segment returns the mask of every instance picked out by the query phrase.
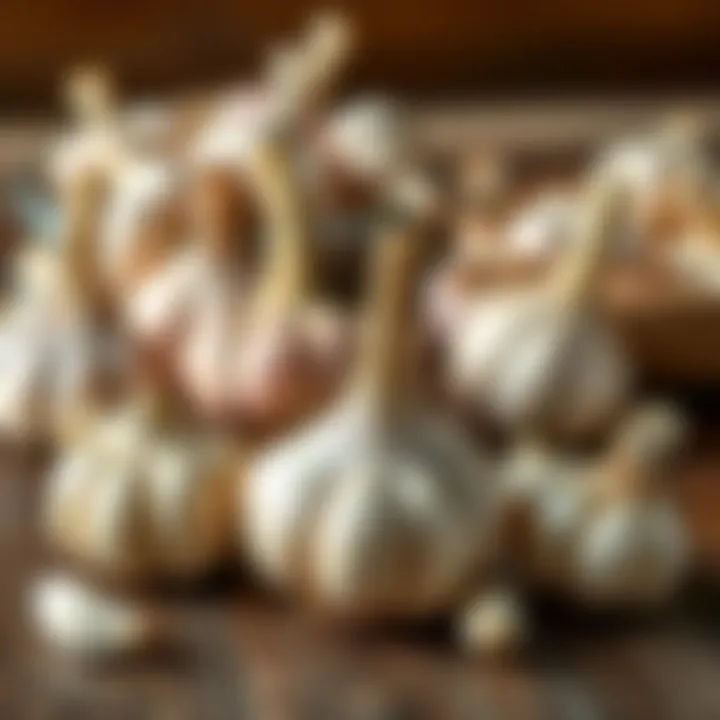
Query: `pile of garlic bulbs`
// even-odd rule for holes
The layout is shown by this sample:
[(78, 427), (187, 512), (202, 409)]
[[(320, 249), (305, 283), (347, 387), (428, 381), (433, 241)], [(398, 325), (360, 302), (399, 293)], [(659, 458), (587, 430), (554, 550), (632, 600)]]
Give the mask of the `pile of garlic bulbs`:
[[(394, 102), (368, 97), (333, 106), (332, 92), (356, 42), (351, 23), (330, 14), (313, 21), (301, 37), (272, 55), (259, 81), (222, 96), (179, 147), (135, 138), (105, 72), (84, 70), (68, 84), (73, 124), (55, 148), (48, 172), (65, 230), (56, 250), (22, 256), (27, 281), (0, 318), (0, 429), (21, 443), (40, 436), (58, 450), (45, 485), (42, 526), (59, 559), (94, 581), (137, 591), (166, 584), (194, 586), (234, 561), (269, 588), (334, 617), (375, 622), (452, 615), (461, 643), (472, 651), (505, 657), (533, 635), (524, 603), (540, 588), (585, 605), (652, 607), (673, 598), (689, 562), (687, 532), (663, 482), (680, 434), (674, 417), (638, 402), (633, 364), (598, 302), (601, 276), (667, 219), (660, 214), (672, 195), (672, 229), (681, 221), (712, 230), (708, 174), (691, 134), (662, 133), (639, 149), (619, 145), (597, 163), (571, 193), (508, 207), (513, 175), (499, 158), (470, 158), (462, 192), (482, 248), (466, 236), (444, 251), (430, 241), (466, 225), (423, 164), (406, 113)], [(150, 638), (155, 630), (142, 612), (78, 581), (55, 581), (37, 591), (35, 611), (41, 630), (72, 653), (123, 652)], [(497, 291), (467, 283), (473, 264), (493, 257), (549, 264), (542, 285)], [(361, 293), (332, 293), (348, 266), (365, 281)], [(486, 423), (500, 430), (509, 458), (481, 434)]]

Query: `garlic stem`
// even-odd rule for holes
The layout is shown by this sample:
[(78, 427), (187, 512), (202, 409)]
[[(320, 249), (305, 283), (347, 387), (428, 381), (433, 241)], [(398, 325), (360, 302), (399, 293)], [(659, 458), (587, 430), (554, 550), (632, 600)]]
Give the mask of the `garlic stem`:
[(259, 292), (259, 311), (263, 318), (267, 315), (284, 317), (303, 304), (312, 287), (312, 252), (302, 205), (303, 199), (296, 177), (290, 153), (279, 139), (269, 139), (257, 150), (256, 167), (261, 200), (265, 209), (268, 255), (265, 277)]
[(603, 174), (592, 178), (586, 190), (585, 205), (579, 230), (579, 242), (571, 248), (567, 257), (561, 261), (557, 272), (553, 274), (552, 285), (562, 302), (572, 308), (591, 302), (596, 291), (599, 272), (608, 252), (617, 234), (618, 226), (622, 220), (626, 203), (624, 188), (611, 176)]
[(385, 415), (397, 405), (406, 391), (411, 369), (408, 362), (411, 353), (413, 310), (419, 256), (418, 243), (409, 225), (384, 231), (377, 240), (372, 260), (371, 284), (365, 318), (365, 336), (362, 342), (356, 381), (357, 391), (370, 400), (371, 404), (381, 415)]
[(113, 180), (122, 172), (127, 160), (127, 149), (123, 141), (114, 89), (109, 76), (102, 68), (96, 67), (79, 68), (72, 72), (65, 85), (65, 95), (67, 103), (78, 122), (89, 131), (104, 135), (108, 143), (107, 151), (110, 155), (106, 158), (111, 176)]
[(65, 189), (63, 200), (65, 220), (64, 237), (61, 244), (62, 250), (61, 261), (66, 280), (70, 283), (69, 289), (72, 294), (72, 298), (81, 312), (93, 312), (98, 310), (99, 290), (97, 279), (97, 262), (96, 243), (97, 217), (101, 201), (101, 185), (93, 178), (84, 178)]
[[(320, 106), (328, 95), (349, 57), (353, 42), (353, 27), (342, 15), (327, 13), (313, 17), (293, 64), (285, 62), (271, 67), (273, 74), (271, 81), (278, 85), (284, 90), (279, 112), (279, 120), (284, 126), (292, 125), (296, 119)], [(278, 70), (286, 77), (277, 77)]]

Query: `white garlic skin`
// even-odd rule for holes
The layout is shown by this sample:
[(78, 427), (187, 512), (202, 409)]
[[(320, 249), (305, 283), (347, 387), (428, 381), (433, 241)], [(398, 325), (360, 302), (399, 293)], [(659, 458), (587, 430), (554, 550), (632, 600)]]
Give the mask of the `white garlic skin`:
[[(177, 177), (170, 167), (160, 161), (138, 160), (123, 168), (114, 185), (102, 223), (99, 259), (99, 271), (108, 279), (133, 270), (133, 263), (143, 251), (143, 228), (163, 214), (169, 215), (177, 190)], [(162, 242), (169, 248), (175, 241), (170, 238), (163, 238)]]
[(521, 556), (512, 558), (520, 566), (530, 582), (549, 587), (566, 584), (568, 568), (573, 564), (576, 538), (582, 528), (590, 497), (583, 479), (584, 468), (580, 460), (560, 454), (544, 446), (524, 444), (513, 450), (501, 469), (503, 500), (507, 512), (519, 507), (525, 514), (527, 537), (522, 537), (523, 545), (516, 550)]
[(263, 577), (278, 587), (299, 592), (332, 613), (371, 618), (427, 614), (452, 606), (465, 585), (482, 569), (493, 524), (493, 485), (489, 469), (467, 444), (438, 422), (413, 417), (411, 425), (380, 439), (363, 405), (351, 403), (270, 452), (254, 469), (240, 492), (241, 530), (251, 562)]
[(572, 241), (577, 227), (579, 210), (576, 200), (571, 196), (558, 193), (546, 193), (522, 209), (511, 221), (507, 229), (507, 236), (510, 247), (526, 256), (543, 258), (553, 256), (558, 252), (562, 252)]
[(199, 133), (190, 150), (190, 161), (198, 167), (224, 168), (234, 173), (248, 171), (252, 162), (254, 152), (266, 135), (271, 126), (277, 107), (274, 97), (269, 93), (253, 87), (239, 89), (219, 105)]
[(44, 525), (50, 539), (59, 549), (103, 574), (132, 582), (157, 579), (190, 580), (210, 570), (223, 558), (230, 544), (230, 463), (225, 453), (213, 445), (195, 441), (191, 438), (157, 432), (134, 413), (127, 412), (104, 422), (83, 442), (61, 457), (50, 477), (45, 501)]
[(541, 429), (548, 434), (569, 437), (592, 435), (608, 428), (625, 403), (630, 386), (630, 367), (614, 337), (599, 320), (586, 313), (567, 317), (551, 298), (537, 292), (518, 292), (490, 296), (479, 301), (470, 309), (456, 328), (450, 346), (449, 369), (451, 385), (482, 413), (487, 415), (506, 428)]
[(66, 425), (88, 412), (105, 399), (110, 387), (122, 387), (127, 358), (126, 349), (116, 333), (109, 329), (92, 327), (81, 317), (74, 317), (62, 307), (63, 298), (56, 296), (41, 297), (37, 294), (19, 300), (16, 306), (6, 309), (0, 325), (0, 433), (14, 439), (45, 440), (63, 432)]
[(408, 146), (407, 130), (400, 111), (393, 103), (385, 99), (371, 96), (358, 98), (335, 111), (328, 121), (323, 131), (321, 140), (324, 150), (333, 156), (349, 172), (363, 178), (379, 180), (386, 176), (388, 172), (397, 167), (405, 156)]
[(33, 587), (29, 597), (30, 611), (37, 630), (44, 639), (62, 651), (83, 656), (112, 656), (137, 651), (150, 643), (153, 635), (152, 623), (147, 613), (135, 605), (105, 595), (70, 577), (58, 575), (44, 578)]
[(464, 608), (458, 619), (458, 635), (464, 647), (470, 652), (493, 658), (501, 658), (514, 655), (527, 643), (529, 636), (528, 620), (524, 604), (515, 592), (505, 588), (489, 588), (481, 593)]
[(589, 602), (647, 606), (667, 602), (675, 593), (687, 570), (689, 558), (689, 542), (686, 530), (673, 504), (663, 498), (622, 503), (607, 510), (589, 522), (580, 540), (576, 567), (577, 585)]
[(530, 518), (530, 541), (524, 547), (525, 556), (520, 558), (520, 567), (531, 584), (578, 599), (585, 604), (602, 607), (653, 606), (670, 600), (684, 577), (690, 557), (687, 531), (677, 509), (669, 499), (660, 495), (637, 498), (617, 498), (610, 505), (598, 498), (598, 478), (596, 468), (579, 459), (533, 448), (519, 448), (506, 465), (502, 474), (505, 503), (524, 501)]

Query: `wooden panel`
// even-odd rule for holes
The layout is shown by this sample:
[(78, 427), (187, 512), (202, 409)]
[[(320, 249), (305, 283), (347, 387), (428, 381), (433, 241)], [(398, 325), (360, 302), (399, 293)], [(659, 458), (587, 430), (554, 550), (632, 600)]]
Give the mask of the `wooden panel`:
[[(720, 28), (720, 5), (712, 0), (590, 0), (581, 3), (571, 0), (479, 0), (346, 0), (340, 3), (356, 15), (363, 32), (365, 49), (353, 78), (359, 83), (379, 83), (422, 95), (467, 92), (480, 89), (509, 92), (585, 87), (683, 88), (711, 81), (720, 58), (720, 46), (715, 42)], [(155, 87), (231, 76), (251, 68), (266, 40), (294, 32), (305, 14), (303, 5), (274, 0), (246, 4), (228, 0), (122, 0), (3, 0), (0, 27), (0, 105), (47, 105), (53, 97), (53, 82), (62, 66), (100, 56), (116, 65), (134, 88)]]

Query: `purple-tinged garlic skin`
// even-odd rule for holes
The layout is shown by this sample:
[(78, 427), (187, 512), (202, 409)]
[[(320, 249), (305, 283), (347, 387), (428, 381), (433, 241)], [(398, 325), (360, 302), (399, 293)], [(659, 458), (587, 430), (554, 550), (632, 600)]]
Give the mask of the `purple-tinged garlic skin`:
[(310, 306), (306, 311), (277, 324), (262, 325), (255, 333), (249, 333), (234, 370), (229, 393), (235, 400), (233, 411), (241, 424), (254, 434), (267, 437), (291, 429), (310, 417), (334, 398), (347, 370), (353, 338), (348, 320), (334, 309)]
[(136, 286), (160, 266), (179, 243), (182, 230), (177, 172), (163, 162), (138, 160), (126, 167), (114, 184), (100, 230), (100, 246), (98, 254), (99, 273), (120, 293), (124, 293)]

